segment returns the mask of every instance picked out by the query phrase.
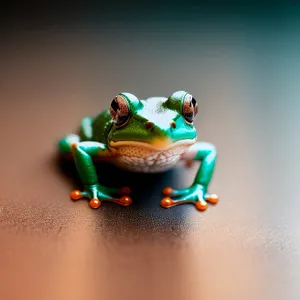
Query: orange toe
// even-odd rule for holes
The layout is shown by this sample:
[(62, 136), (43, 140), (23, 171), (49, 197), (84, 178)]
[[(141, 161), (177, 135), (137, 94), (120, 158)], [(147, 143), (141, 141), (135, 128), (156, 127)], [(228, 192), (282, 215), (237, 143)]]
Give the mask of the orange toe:
[(201, 201), (197, 201), (196, 204), (197, 209), (201, 211), (205, 211), (207, 209), (207, 205), (206, 201), (202, 200)]
[(172, 206), (173, 202), (173, 200), (171, 198), (167, 197), (166, 197), (162, 199), (160, 204), (161, 204), (162, 207), (167, 208)]
[(132, 200), (131, 197), (127, 196), (124, 196), (119, 199), (119, 203), (125, 206), (127, 206), (131, 204), (132, 204)]
[(82, 198), (83, 197), (80, 191), (79, 190), (75, 190), (70, 193), (70, 198), (73, 200), (78, 200)]
[(96, 209), (99, 207), (100, 207), (101, 203), (102, 202), (98, 199), (95, 198), (93, 199), (89, 202), (90, 207)]
[(167, 187), (163, 189), (162, 192), (164, 196), (171, 196), (171, 195), (173, 191), (174, 190), (170, 187)]
[(206, 195), (206, 199), (205, 197), (206, 201), (207, 201), (212, 204), (216, 204), (218, 202), (219, 198), (216, 194), (211, 194), (207, 196)]
[(130, 194), (131, 192), (130, 188), (125, 186), (126, 187), (121, 187), (119, 191), (119, 192), (121, 195), (125, 195), (125, 196)]

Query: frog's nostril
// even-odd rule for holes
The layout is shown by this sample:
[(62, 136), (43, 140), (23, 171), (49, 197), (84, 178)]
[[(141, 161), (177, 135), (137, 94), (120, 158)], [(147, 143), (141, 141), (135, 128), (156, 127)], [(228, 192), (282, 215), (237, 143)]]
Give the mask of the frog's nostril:
[(172, 128), (176, 128), (176, 124), (173, 120), (170, 124), (170, 125)]
[(154, 128), (154, 124), (151, 122), (146, 122), (145, 125), (147, 130), (152, 130)]

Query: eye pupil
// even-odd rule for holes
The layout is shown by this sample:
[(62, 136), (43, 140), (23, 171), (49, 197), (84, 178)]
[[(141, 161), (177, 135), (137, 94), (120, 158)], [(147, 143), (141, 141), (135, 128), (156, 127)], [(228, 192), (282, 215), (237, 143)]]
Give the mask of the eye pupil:
[(196, 105), (196, 101), (194, 97), (193, 97), (191, 102), (195, 108)]
[(112, 103), (111, 104), (112, 109), (113, 109), (116, 113), (119, 108), (119, 105), (116, 100), (117, 99), (113, 99)]

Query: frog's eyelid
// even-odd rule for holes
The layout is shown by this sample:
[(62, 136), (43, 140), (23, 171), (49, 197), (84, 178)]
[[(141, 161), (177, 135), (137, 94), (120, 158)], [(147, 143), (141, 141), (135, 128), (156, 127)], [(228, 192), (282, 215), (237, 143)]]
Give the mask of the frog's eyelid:
[(134, 95), (130, 93), (125, 92), (123, 93), (118, 94), (123, 97), (129, 102), (133, 101), (134, 100), (138, 100), (138, 98)]
[(128, 101), (130, 101), (129, 97), (125, 94), (127, 93), (120, 93), (119, 95), (123, 97)]
[(183, 96), (181, 100), (184, 101), (186, 97), (189, 93), (187, 91)]
[(134, 108), (132, 109), (139, 109), (143, 107), (144, 105), (142, 101), (140, 100), (134, 95), (130, 93), (125, 93), (125, 92), (123, 93), (118, 94), (123, 97), (123, 98), (128, 101), (126, 102), (130, 105), (127, 106)]

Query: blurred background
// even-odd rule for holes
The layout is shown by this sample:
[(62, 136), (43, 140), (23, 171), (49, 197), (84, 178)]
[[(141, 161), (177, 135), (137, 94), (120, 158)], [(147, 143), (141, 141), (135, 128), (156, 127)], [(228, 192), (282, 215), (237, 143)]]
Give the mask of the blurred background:
[[(0, 210), (0, 299), (9, 299), (178, 299), (299, 299), (300, 259), (299, 183), (300, 153), (299, 129), (300, 91), (300, 5), (298, 1), (254, 1), (134, 2), (15, 2), (11, 1), (2, 5), (0, 16), (0, 114), (2, 146), (0, 150), (1, 179)], [(200, 104), (196, 124), (199, 140), (211, 142), (217, 147), (219, 155), (210, 191), (220, 196), (220, 202), (202, 214), (191, 205), (180, 206), (167, 210), (160, 208), (161, 190), (164, 186), (186, 187), (192, 183), (198, 164), (189, 169), (181, 168), (155, 176), (128, 175), (112, 167), (104, 170), (107, 185), (129, 183), (134, 191), (133, 205), (125, 209), (113, 204), (104, 204), (97, 210), (91, 210), (85, 201), (73, 202), (69, 200), (69, 192), (79, 185), (71, 179), (77, 175), (73, 165), (65, 167), (56, 161), (56, 143), (59, 138), (76, 130), (83, 115), (95, 115), (109, 107), (112, 98), (120, 92), (130, 92), (142, 99), (152, 96), (168, 96), (180, 88), (190, 92)]]

